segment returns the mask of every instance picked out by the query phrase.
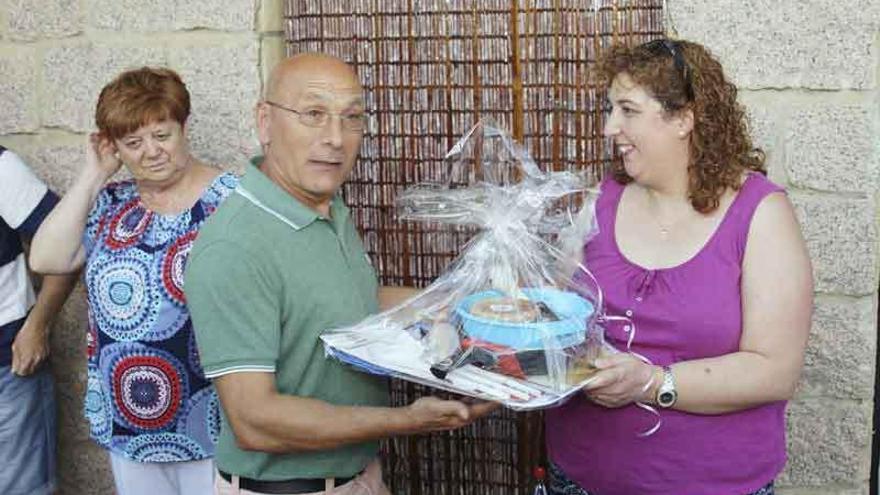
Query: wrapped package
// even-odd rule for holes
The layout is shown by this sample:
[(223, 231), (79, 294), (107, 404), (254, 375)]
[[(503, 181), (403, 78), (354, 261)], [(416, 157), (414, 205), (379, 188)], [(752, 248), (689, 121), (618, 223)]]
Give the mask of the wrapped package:
[[(599, 354), (615, 351), (605, 344), (601, 322), (602, 294), (588, 270), (581, 263), (581, 247), (596, 231), (592, 197), (584, 194), (590, 184), (585, 175), (566, 171), (544, 172), (510, 136), (491, 121), (482, 121), (470, 130), (446, 155), (450, 179), (444, 184), (420, 184), (402, 191), (396, 199), (399, 219), (478, 228), (477, 232), (442, 275), (414, 298), (352, 326), (328, 330), (322, 336), (327, 354), (367, 372), (389, 375), (460, 394), (501, 402), (513, 409), (524, 410), (548, 407), (560, 403), (587, 383), (595, 371), (593, 362)], [(575, 214), (573, 196), (584, 198), (580, 212)]]

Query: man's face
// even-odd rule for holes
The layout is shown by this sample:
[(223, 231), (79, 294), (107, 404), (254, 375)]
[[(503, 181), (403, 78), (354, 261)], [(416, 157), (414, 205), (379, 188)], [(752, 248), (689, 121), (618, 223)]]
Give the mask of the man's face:
[(260, 140), (267, 145), (265, 167), (272, 168), (266, 173), (296, 197), (311, 207), (331, 200), (353, 169), (363, 136), (364, 104), (361, 87), (352, 71), (346, 66), (340, 64), (308, 70), (299, 70), (283, 79), (278, 91), (259, 106)]

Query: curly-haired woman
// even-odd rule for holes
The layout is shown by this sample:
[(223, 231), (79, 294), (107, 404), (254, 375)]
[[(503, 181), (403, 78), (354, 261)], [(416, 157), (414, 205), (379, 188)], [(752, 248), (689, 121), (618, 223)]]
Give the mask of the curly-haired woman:
[[(793, 393), (801, 371), (812, 308), (811, 266), (793, 209), (782, 189), (765, 178), (764, 155), (752, 146), (735, 86), (726, 79), (720, 65), (704, 47), (692, 42), (660, 39), (635, 47), (614, 47), (599, 60), (598, 72), (609, 85), (610, 112), (605, 129), (620, 159), (604, 183), (596, 207), (600, 233), (584, 247), (584, 261), (604, 289), (607, 312), (630, 317), (634, 325), (609, 325), (608, 339), (622, 348), (634, 326), (633, 351), (649, 359), (650, 365), (626, 352), (597, 360), (599, 371), (582, 396), (547, 414), (546, 425), (553, 494), (573, 495), (689, 494), (736, 495), (773, 493), (773, 481), (785, 464), (785, 405)], [(650, 403), (660, 412), (660, 427), (649, 436), (639, 436), (653, 427), (657, 418), (635, 406), (635, 402)]]

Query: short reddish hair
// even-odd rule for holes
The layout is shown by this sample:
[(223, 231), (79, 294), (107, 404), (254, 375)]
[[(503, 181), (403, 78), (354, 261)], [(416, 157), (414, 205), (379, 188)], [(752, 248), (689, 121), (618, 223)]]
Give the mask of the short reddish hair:
[(175, 71), (165, 68), (144, 67), (121, 73), (103, 88), (98, 99), (95, 115), (96, 124), (100, 132), (112, 139), (119, 139), (145, 125), (156, 122), (173, 119), (184, 126), (190, 112), (190, 95), (184, 83)]

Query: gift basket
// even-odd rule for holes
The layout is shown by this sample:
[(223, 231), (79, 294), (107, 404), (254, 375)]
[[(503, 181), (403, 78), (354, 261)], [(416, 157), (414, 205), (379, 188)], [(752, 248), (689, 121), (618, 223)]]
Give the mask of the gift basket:
[(615, 351), (605, 343), (601, 324), (602, 294), (588, 270), (581, 263), (580, 247), (596, 232), (592, 200), (587, 196), (578, 215), (573, 214), (571, 196), (584, 193), (589, 183), (584, 175), (566, 171), (543, 172), (524, 149), (492, 121), (481, 121), (462, 137), (446, 156), (450, 180), (440, 184), (420, 184), (400, 192), (396, 204), (399, 219), (478, 228), (477, 233), (442, 275), (421, 293), (396, 307), (345, 328), (329, 329), (322, 336), (327, 354), (366, 372), (392, 376), (459, 394), (500, 402), (515, 410), (539, 409), (559, 404), (586, 384), (595, 372), (593, 361), (602, 353)]

